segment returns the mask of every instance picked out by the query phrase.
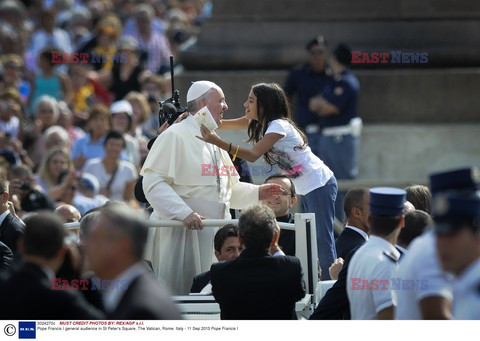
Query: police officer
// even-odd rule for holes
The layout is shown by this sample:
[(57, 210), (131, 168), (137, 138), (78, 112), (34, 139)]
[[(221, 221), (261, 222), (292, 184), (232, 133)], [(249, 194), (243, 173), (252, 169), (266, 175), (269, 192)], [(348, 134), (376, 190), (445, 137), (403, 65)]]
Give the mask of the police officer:
[[(437, 241), (437, 235), (431, 231), (417, 238), (409, 248), (409, 253), (401, 263), (399, 271), (399, 277), (426, 283), (429, 285), (419, 290), (404, 290), (398, 291), (398, 305), (395, 311), (395, 318), (411, 320), (416, 319), (432, 319), (436, 320), (452, 318), (451, 308), (453, 299), (452, 286), (452, 276), (443, 271), (440, 263), (436, 245)], [(434, 173), (430, 175), (430, 190), (434, 199), (432, 205), (434, 219), (438, 221), (441, 217), (436, 216), (445, 209), (444, 200), (436, 197), (444, 198), (446, 193), (474, 193), (479, 189), (480, 181), (478, 174), (478, 169), (470, 167)]]
[[(354, 179), (358, 173), (358, 155), (362, 122), (358, 115), (358, 105), (360, 86), (357, 78), (347, 69), (351, 62), (351, 50), (346, 44), (339, 44), (334, 50), (329, 62), (332, 72), (333, 81), (327, 85), (323, 91), (319, 93), (309, 101), (309, 108), (319, 116), (321, 131), (317, 148), (319, 156), (334, 173), (337, 179)], [(338, 219), (343, 220), (343, 200), (346, 192), (337, 194), (336, 207), (336, 215)]]
[(309, 109), (309, 102), (311, 98), (323, 92), (327, 86), (332, 83), (333, 79), (329, 75), (327, 71), (327, 59), (328, 53), (327, 44), (323, 36), (319, 35), (308, 42), (305, 47), (309, 57), (307, 62), (300, 66), (295, 67), (288, 75), (284, 88), (287, 95), (295, 105), (295, 120), (299, 127), (306, 132), (309, 144), (314, 154), (319, 155), (317, 150), (319, 131), (320, 129), (318, 116)]
[(456, 278), (454, 282), (453, 292), (454, 296), (452, 313), (455, 319), (480, 319), (480, 196), (476, 193), (452, 193), (436, 197), (433, 209), (437, 212), (436, 217), (437, 224), (435, 228), (437, 239), (437, 246), (438, 254), (441, 265), (444, 270), (454, 274)]
[(347, 293), (350, 304), (351, 319), (393, 319), (393, 308), (396, 303), (396, 295), (392, 287), (391, 279), (396, 278), (400, 253), (395, 247), (399, 233), (404, 223), (404, 205), (406, 198), (406, 192), (401, 189), (385, 187), (379, 187), (370, 189), (370, 213), (369, 220), (371, 236), (369, 240), (361, 247), (356, 252), (352, 258), (348, 269), (347, 280)]

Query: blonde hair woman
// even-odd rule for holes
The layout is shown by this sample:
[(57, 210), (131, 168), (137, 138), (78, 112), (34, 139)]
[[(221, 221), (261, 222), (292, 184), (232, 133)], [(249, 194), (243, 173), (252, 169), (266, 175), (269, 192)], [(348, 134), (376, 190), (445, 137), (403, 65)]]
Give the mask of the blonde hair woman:
[(125, 98), (131, 105), (133, 110), (133, 117), (130, 132), (134, 137), (140, 137), (146, 135), (143, 130), (144, 130), (144, 125), (150, 118), (152, 116), (150, 107), (146, 98), (142, 93), (135, 91), (130, 91)]
[(47, 153), (40, 163), (39, 171), (35, 178), (36, 183), (40, 186), (50, 199), (55, 200), (63, 191), (65, 186), (69, 185), (71, 179), (67, 176), (63, 182), (59, 184), (58, 181), (60, 174), (66, 170), (73, 171), (73, 163), (68, 152), (64, 149), (58, 148), (51, 148)]

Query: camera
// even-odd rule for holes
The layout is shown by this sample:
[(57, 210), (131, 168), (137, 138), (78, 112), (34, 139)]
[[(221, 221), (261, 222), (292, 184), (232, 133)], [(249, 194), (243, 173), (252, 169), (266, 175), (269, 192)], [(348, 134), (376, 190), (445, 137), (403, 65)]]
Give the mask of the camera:
[(166, 122), (170, 125), (174, 123), (177, 118), (183, 113), (186, 112), (186, 109), (180, 106), (179, 95), (179, 90), (174, 90), (171, 98), (158, 103), (160, 104), (159, 119), (160, 126)]
[(160, 126), (166, 122), (170, 125), (174, 123), (177, 118), (183, 113), (186, 112), (186, 108), (181, 107), (180, 103), (179, 94), (179, 90), (176, 90), (174, 84), (174, 69), (173, 56), (170, 56), (170, 65), (171, 79), (172, 97), (166, 100), (159, 103), (160, 107), (159, 116), (159, 120)]
[(25, 191), (31, 191), (32, 189), (32, 187), (26, 182), (22, 182), (19, 187), (20, 190)]

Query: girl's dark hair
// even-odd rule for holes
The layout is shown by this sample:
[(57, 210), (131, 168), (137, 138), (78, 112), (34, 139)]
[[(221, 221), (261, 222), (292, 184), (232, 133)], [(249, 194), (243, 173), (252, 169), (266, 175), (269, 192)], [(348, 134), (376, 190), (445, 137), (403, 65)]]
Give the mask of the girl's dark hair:
[[(283, 119), (288, 121), (300, 135), (303, 140), (303, 144), (294, 148), (304, 149), (307, 144), (307, 139), (305, 134), (301, 131), (293, 120), (292, 117), (290, 105), (287, 97), (282, 88), (276, 83), (261, 83), (253, 86), (252, 89), (253, 94), (257, 97), (257, 109), (258, 121), (254, 120), (251, 121), (248, 128), (248, 142), (258, 142), (264, 135), (270, 122), (277, 119)], [(272, 166), (276, 164), (275, 160), (272, 159), (271, 150), (264, 155), (265, 161)]]

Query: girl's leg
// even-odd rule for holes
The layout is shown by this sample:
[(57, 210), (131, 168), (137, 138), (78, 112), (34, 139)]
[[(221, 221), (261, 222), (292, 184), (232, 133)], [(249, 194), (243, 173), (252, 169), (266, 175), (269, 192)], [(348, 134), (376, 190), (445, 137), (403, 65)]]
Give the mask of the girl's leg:
[(337, 256), (336, 253), (333, 228), (333, 224), (335, 215), (335, 201), (337, 193), (337, 181), (333, 175), (332, 178), (322, 187), (318, 188), (315, 190), (302, 197), (302, 208), (304, 213), (315, 213), (316, 219), (317, 246), (320, 265), (322, 273), (322, 280), (329, 280), (330, 276), (328, 270), (331, 265)]

